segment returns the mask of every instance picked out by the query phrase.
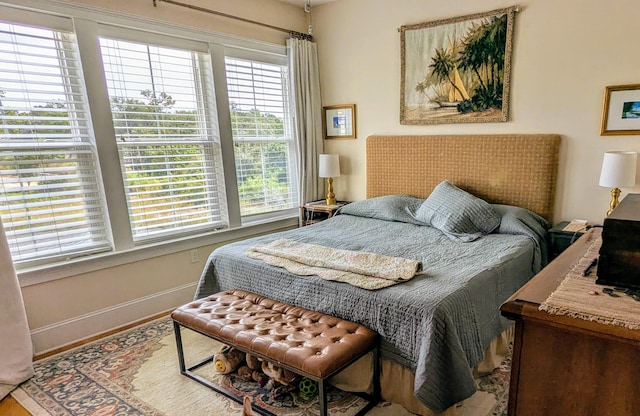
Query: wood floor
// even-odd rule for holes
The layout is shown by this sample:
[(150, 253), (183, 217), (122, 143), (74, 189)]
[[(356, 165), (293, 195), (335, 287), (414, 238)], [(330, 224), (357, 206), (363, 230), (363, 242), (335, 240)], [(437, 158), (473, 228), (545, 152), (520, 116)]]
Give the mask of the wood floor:
[(10, 394), (0, 402), (0, 415), (5, 416), (30, 416), (30, 413), (25, 410)]

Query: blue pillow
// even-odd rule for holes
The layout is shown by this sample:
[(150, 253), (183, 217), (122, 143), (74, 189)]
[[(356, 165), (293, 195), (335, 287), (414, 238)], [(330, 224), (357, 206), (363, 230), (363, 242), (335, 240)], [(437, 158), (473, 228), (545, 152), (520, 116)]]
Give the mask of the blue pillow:
[(489, 203), (453, 185), (446, 180), (436, 186), (434, 190), (416, 211), (416, 219), (440, 230), (452, 239), (467, 242), (476, 240), (484, 234), (492, 233), (500, 224), (501, 216)]
[(345, 214), (391, 221), (403, 222), (423, 226), (424, 222), (416, 220), (415, 213), (424, 200), (407, 195), (386, 195), (353, 202), (342, 207), (336, 212), (336, 215)]

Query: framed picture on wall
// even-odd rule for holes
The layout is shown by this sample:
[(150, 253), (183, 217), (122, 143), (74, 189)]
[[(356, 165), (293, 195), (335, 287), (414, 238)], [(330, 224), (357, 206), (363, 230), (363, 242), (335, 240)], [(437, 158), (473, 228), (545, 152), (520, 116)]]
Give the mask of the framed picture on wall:
[(631, 85), (608, 86), (605, 88), (605, 92), (601, 130), (601, 135), (640, 135), (640, 84), (629, 84)]
[(516, 6), (488, 12), (417, 24), (402, 26), (400, 30), (401, 36), (401, 91), (400, 124), (440, 124), (488, 122), (506, 122), (508, 117), (512, 44), (514, 17), (518, 10)]
[(355, 104), (347, 104), (345, 105), (336, 105), (323, 107), (323, 117), (324, 121), (323, 128), (324, 139), (356, 139), (356, 108)]

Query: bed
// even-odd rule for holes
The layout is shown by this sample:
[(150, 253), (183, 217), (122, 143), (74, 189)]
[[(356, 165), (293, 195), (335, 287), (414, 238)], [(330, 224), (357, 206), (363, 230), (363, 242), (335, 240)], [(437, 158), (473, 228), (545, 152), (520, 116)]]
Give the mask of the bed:
[[(352, 203), (340, 209), (334, 217), (314, 225), (232, 243), (216, 249), (210, 256), (200, 279), (195, 297), (200, 298), (221, 290), (244, 289), (277, 300), (364, 324), (380, 334), (383, 363), (382, 398), (399, 403), (412, 412), (424, 415), (455, 414), (455, 405), (476, 392), (472, 369), (487, 360), (488, 351), (502, 341), (511, 324), (499, 314), (499, 305), (546, 264), (545, 233), (552, 218), (560, 141), (559, 135), (443, 135), (439, 136), (368, 136), (367, 141), (367, 199)], [(311, 275), (298, 275), (246, 255), (251, 250), (279, 240), (415, 260), (420, 264), (419, 272), (411, 279), (379, 289), (372, 290)], [(474, 217), (475, 230), (451, 228), (450, 217), (462, 212)]]

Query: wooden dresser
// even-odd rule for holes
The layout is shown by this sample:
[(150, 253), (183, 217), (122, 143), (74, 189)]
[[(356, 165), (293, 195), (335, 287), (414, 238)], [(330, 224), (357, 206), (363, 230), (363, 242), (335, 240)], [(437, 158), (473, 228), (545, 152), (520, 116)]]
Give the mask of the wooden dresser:
[(513, 416), (575, 416), (640, 416), (640, 330), (632, 330), (619, 326), (607, 325), (567, 316), (555, 315), (537, 309), (558, 286), (577, 261), (581, 259), (595, 238), (601, 236), (602, 228), (594, 228), (587, 232), (503, 304), (501, 310), (504, 316), (515, 321), (515, 334), (509, 396), (508, 415)]

